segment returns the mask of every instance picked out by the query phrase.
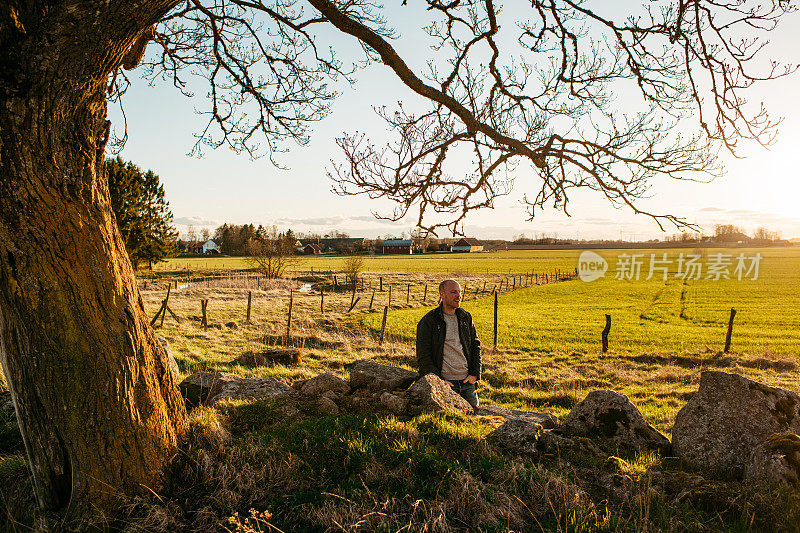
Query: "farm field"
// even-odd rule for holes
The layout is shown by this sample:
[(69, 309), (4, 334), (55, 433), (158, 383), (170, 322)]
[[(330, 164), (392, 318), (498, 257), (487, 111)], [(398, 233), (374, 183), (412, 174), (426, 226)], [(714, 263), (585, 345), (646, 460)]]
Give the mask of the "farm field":
[[(470, 288), (463, 306), (472, 313), (485, 348), (487, 367), (483, 384), (484, 397), (493, 403), (526, 409), (546, 408), (562, 416), (592, 388), (613, 388), (629, 395), (660, 430), (669, 433), (674, 415), (693, 391), (702, 368), (728, 369), (777, 385), (797, 390), (800, 346), (800, 248), (731, 250), (731, 254), (763, 255), (757, 279), (676, 280), (676, 267), (669, 271), (666, 279), (615, 280), (614, 269), (617, 253), (650, 253), (645, 250), (601, 250), (611, 267), (605, 278), (588, 283), (572, 280), (502, 292), (499, 296), (498, 354), (492, 354), (493, 297), (475, 289), (497, 287), (503, 276), (472, 273), (457, 268), (474, 256), (447, 256), (449, 272), (405, 272), (383, 273), (385, 292), (376, 292), (378, 276), (369, 273), (351, 313), (346, 312), (354, 296), (347, 290), (333, 291), (325, 284), (325, 313), (320, 312), (320, 291), (293, 292), (292, 338), (287, 342), (308, 352), (305, 364), (297, 368), (272, 367), (250, 370), (231, 363), (240, 354), (284, 343), (290, 289), (297, 289), (302, 283), (288, 279), (253, 292), (253, 325), (243, 325), (248, 290), (197, 286), (172, 293), (171, 306), (180, 316), (193, 318), (178, 325), (168, 317), (162, 332), (169, 339), (185, 373), (204, 367), (257, 376), (277, 375), (296, 380), (326, 370), (342, 371), (343, 365), (360, 358), (374, 358), (414, 368), (413, 344), (416, 323), (434, 304), (436, 283), (451, 275)], [(574, 269), (579, 251), (552, 253), (537, 251), (481, 255), (518, 265), (519, 270)], [(383, 308), (388, 302), (390, 284), (394, 290), (384, 346), (377, 346)], [(737, 309), (730, 355), (721, 355), (731, 306)], [(199, 299), (210, 298), (209, 313), (215, 328), (199, 329)], [(164, 289), (142, 291), (148, 312), (155, 315)], [(612, 315), (609, 353), (601, 353), (600, 336), (607, 313)], [(659, 251), (675, 258), (686, 249)], [(427, 305), (422, 303), (424, 283), (429, 285)], [(223, 326), (230, 321), (237, 321), (237, 330)]]
[[(419, 255), (384, 255), (364, 256), (364, 267), (366, 272), (451, 272), (507, 274), (512, 272), (521, 273), (533, 270), (544, 271), (552, 271), (557, 268), (564, 270), (573, 270), (576, 266), (580, 250), (545, 250), (529, 251), (507, 251), (464, 254), (438, 253)], [(252, 268), (252, 263), (247, 257), (218, 257), (214, 258), (171, 258), (153, 267), (157, 272), (164, 271), (188, 270), (197, 272), (206, 271), (220, 271)], [(346, 256), (334, 255), (323, 255), (319, 256), (297, 256), (289, 270), (306, 271), (338, 270), (342, 268)]]
[[(605, 324), (605, 314), (612, 314), (611, 350), (634, 352), (673, 352), (722, 349), (731, 308), (738, 310), (734, 323), (733, 350), (749, 353), (771, 353), (800, 356), (800, 248), (731, 250), (726, 253), (762, 256), (758, 278), (681, 280), (675, 277), (677, 264), (668, 272), (666, 282), (657, 275), (648, 282), (646, 266), (639, 280), (616, 280), (612, 270), (602, 279), (588, 283), (579, 280), (527, 288), (499, 296), (498, 344), (503, 348), (534, 351), (571, 350), (590, 352), (600, 350), (600, 333)], [(491, 343), (493, 316), (493, 302), (491, 296), (463, 303), (465, 308), (473, 313), (482, 338)], [(414, 334), (415, 324), (428, 309), (415, 309), (391, 312), (390, 325), (392, 332), (410, 339)], [(531, 264), (552, 266), (559, 265), (565, 269), (577, 263), (577, 250), (571, 264), (561, 256), (549, 255), (543, 260), (530, 258)], [(646, 250), (623, 251), (605, 250), (599, 253), (613, 265), (617, 253), (651, 253)], [(379, 317), (371, 316), (361, 319), (366, 326), (374, 329), (379, 327)], [(657, 251), (676, 259), (684, 250)]]

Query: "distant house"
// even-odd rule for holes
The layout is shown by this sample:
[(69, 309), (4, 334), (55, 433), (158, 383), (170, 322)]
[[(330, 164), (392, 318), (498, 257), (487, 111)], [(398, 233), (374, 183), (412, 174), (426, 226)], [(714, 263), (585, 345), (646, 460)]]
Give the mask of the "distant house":
[(483, 246), (478, 244), (475, 240), (471, 239), (463, 238), (455, 242), (450, 248), (451, 252), (462, 252), (467, 253), (474, 252), (478, 252), (483, 250)]
[(203, 254), (203, 243), (199, 241), (190, 241), (185, 244), (185, 248), (187, 253), (194, 254)]
[(413, 252), (413, 240), (392, 239), (384, 240), (383, 245), (383, 254), (402, 254), (411, 255)]
[(202, 244), (202, 254), (216, 254), (220, 252), (217, 245), (212, 239), (208, 239), (205, 243)]
[(319, 245), (310, 243), (301, 248), (300, 253), (307, 255), (313, 255), (321, 253), (321, 249)]

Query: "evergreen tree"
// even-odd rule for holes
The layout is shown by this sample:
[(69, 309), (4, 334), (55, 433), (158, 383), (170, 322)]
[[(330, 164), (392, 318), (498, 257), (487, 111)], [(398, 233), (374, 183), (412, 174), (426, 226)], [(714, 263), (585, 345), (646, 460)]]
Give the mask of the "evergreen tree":
[(144, 172), (132, 162), (126, 162), (119, 157), (107, 160), (106, 166), (112, 207), (128, 254), (135, 270), (142, 263), (147, 262), (150, 266), (175, 252), (177, 234), (172, 224), (173, 217), (158, 176), (150, 170)]

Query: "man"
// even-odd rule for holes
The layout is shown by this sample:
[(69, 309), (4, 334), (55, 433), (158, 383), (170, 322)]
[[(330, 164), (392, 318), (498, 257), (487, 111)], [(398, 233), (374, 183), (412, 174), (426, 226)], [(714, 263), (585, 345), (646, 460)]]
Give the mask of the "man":
[(476, 383), (480, 376), (481, 364), (481, 346), (470, 314), (461, 308), (461, 287), (455, 280), (449, 279), (442, 282), (439, 286), (441, 305), (424, 316), (417, 325), (417, 338), (416, 349), (420, 375), (432, 373), (450, 382), (454, 390), (474, 407), (480, 405), (476, 392)]

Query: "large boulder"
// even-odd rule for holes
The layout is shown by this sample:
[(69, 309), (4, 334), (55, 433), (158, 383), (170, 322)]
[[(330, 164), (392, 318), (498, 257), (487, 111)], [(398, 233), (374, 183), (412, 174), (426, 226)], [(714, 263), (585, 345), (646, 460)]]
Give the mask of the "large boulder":
[(778, 485), (790, 487), (800, 487), (800, 436), (793, 433), (782, 433), (773, 435), (753, 449), (745, 465), (744, 476), (745, 480), (763, 481), (773, 486)]
[(409, 415), (416, 415), (422, 413), (430, 413), (443, 411), (473, 414), (473, 408), (467, 401), (454, 391), (451, 385), (434, 374), (427, 374), (419, 379), (405, 394), (408, 401), (406, 410)]
[(346, 381), (330, 372), (326, 372), (309, 379), (295, 381), (292, 385), (293, 388), (302, 394), (307, 395), (324, 395), (325, 393), (332, 392), (339, 395), (349, 392), (350, 388)]
[(187, 377), (180, 385), (180, 389), (187, 403), (193, 406), (201, 404), (210, 404), (225, 400), (253, 400), (274, 397), (284, 396), (292, 393), (292, 389), (282, 381), (272, 378), (259, 379), (253, 378), (245, 378), (231, 373), (198, 371)]
[(583, 401), (579, 402), (566, 417), (560, 429), (566, 436), (581, 436), (604, 440), (620, 448), (631, 450), (655, 450), (667, 453), (670, 447), (669, 439), (649, 425), (640, 412), (625, 395), (606, 389), (591, 391)]
[(493, 405), (483, 405), (475, 408), (474, 412), (476, 415), (489, 416), (500, 416), (508, 421), (513, 420), (521, 420), (530, 422), (541, 425), (545, 429), (551, 429), (557, 426), (558, 422), (557, 418), (552, 413), (543, 413), (519, 410), (512, 409)]
[(745, 464), (752, 450), (775, 433), (800, 433), (800, 397), (792, 391), (767, 386), (738, 375), (716, 371), (706, 371), (701, 374), (699, 389), (677, 415), (672, 432), (673, 449), (676, 455), (699, 470), (724, 479), (735, 479), (743, 476)]
[(354, 389), (364, 388), (378, 391), (381, 390), (391, 390), (408, 388), (414, 381), (417, 377), (418, 373), (397, 367), (393, 367), (366, 360), (361, 360), (349, 365), (350, 377), (350, 386)]
[(525, 419), (518, 418), (508, 420), (488, 435), (487, 439), (505, 449), (517, 453), (525, 455), (533, 455), (537, 454), (537, 442), (543, 431), (542, 425)]

